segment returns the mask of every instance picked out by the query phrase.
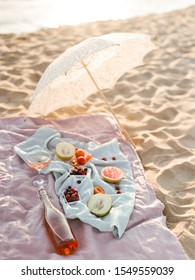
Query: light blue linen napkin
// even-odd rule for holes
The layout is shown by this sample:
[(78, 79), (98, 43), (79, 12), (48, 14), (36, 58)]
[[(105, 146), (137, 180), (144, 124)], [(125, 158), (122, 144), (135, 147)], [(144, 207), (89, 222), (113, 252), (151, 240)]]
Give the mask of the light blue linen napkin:
[[(92, 141), (86, 142), (81, 142), (71, 138), (62, 138), (59, 132), (47, 127), (40, 127), (30, 138), (14, 147), (15, 152), (25, 161), (28, 153), (36, 148), (43, 148), (49, 151), (53, 157), (53, 159), (48, 167), (42, 170), (44, 174), (53, 173), (55, 178), (55, 190), (63, 208), (66, 218), (73, 219), (77, 218), (103, 232), (112, 232), (116, 238), (121, 238), (124, 233), (135, 204), (135, 186), (131, 166), (126, 156), (121, 151), (117, 139), (114, 139), (106, 143), (100, 145)], [(88, 153), (92, 154), (92, 158), (85, 166), (88, 171), (86, 176), (74, 175), (69, 175), (72, 167), (68, 162), (64, 162), (56, 159), (55, 154), (55, 146), (61, 141), (65, 141), (71, 143), (76, 147), (84, 149)], [(97, 217), (89, 211), (87, 204), (94, 191), (94, 186), (100, 186), (104, 189), (106, 193), (110, 195), (112, 200), (112, 207), (109, 213), (103, 217)], [(115, 166), (123, 170), (125, 176), (120, 182), (120, 187), (121, 193), (117, 194), (115, 187), (115, 184), (111, 184), (104, 181), (101, 176), (101, 169), (106, 166)], [(65, 201), (64, 192), (68, 186), (73, 186), (79, 191), (80, 200), (70, 204)], [(106, 161), (101, 159), (106, 157)]]

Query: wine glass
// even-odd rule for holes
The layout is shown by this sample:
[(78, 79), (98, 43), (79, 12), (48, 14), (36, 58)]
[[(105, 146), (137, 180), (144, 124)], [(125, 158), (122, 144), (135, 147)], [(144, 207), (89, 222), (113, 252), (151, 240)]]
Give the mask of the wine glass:
[(30, 152), (27, 155), (26, 164), (27, 162), (28, 166), (38, 171), (39, 176), (33, 181), (33, 185), (37, 187), (42, 187), (47, 185), (47, 179), (44, 177), (40, 175), (41, 170), (49, 165), (49, 164), (51, 160), (50, 153), (45, 150), (41, 149), (37, 149)]

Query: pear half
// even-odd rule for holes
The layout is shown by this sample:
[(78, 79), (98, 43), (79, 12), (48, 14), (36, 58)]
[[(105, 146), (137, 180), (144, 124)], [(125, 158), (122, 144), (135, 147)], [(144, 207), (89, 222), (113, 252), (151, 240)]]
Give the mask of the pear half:
[(90, 212), (99, 217), (102, 217), (108, 214), (112, 206), (112, 200), (110, 196), (106, 194), (96, 194), (92, 196), (91, 197), (88, 202), (88, 207), (90, 211)]
[(61, 142), (59, 142), (56, 146), (56, 154), (59, 159), (63, 160), (67, 160), (71, 159), (74, 155), (75, 151), (75, 147), (71, 144), (63, 141)]

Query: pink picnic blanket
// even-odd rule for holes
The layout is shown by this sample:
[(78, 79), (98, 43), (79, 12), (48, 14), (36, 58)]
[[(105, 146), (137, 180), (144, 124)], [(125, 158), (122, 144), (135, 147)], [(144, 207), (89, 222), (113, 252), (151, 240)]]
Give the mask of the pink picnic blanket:
[[(131, 259), (137, 260), (166, 259), (187, 259), (186, 254), (175, 236), (166, 226), (166, 218), (163, 214), (163, 204), (157, 199), (153, 190), (144, 175), (143, 167), (132, 144), (126, 141), (121, 135), (120, 130), (113, 118), (103, 114), (88, 115), (77, 116), (64, 120), (48, 120), (41, 118), (29, 118), (25, 122), (23, 117), (9, 118), (4, 118), (0, 119), (0, 225), (0, 259), (4, 260), (13, 259), (23, 259), (27, 260), (34, 259)], [(114, 139), (118, 141), (122, 153), (127, 157), (132, 171), (135, 188), (135, 203), (124, 232), (121, 238), (115, 238), (111, 232), (107, 231), (103, 232), (91, 225), (82, 221), (78, 218), (74, 218), (68, 220), (79, 243), (78, 249), (75, 254), (67, 257), (58, 255), (55, 251), (46, 231), (44, 220), (44, 207), (40, 199), (37, 194), (37, 189), (32, 186), (32, 180), (36, 176), (36, 172), (30, 169), (24, 161), (14, 152), (14, 147), (30, 138), (41, 127), (47, 127), (59, 132), (65, 138), (70, 136), (76, 141), (95, 142), (99, 144), (103, 144)], [(52, 173), (49, 173), (47, 191), (51, 194), (53, 203), (63, 213), (63, 209), (58, 196), (54, 187), (55, 183), (55, 179)]]

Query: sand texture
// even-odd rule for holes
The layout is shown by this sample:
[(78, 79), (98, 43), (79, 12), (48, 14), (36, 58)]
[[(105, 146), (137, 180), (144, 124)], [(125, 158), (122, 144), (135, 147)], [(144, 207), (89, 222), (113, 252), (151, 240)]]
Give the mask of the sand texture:
[[(121, 32), (144, 33), (153, 35), (154, 41), (160, 47), (145, 57), (145, 65), (138, 67), (125, 75), (119, 80), (114, 88), (105, 92), (107, 99), (121, 123), (128, 132), (143, 163), (146, 175), (154, 188), (157, 196), (165, 205), (164, 212), (167, 219), (167, 225), (174, 233), (191, 259), (195, 259), (195, 34), (195, 6), (187, 9), (164, 14), (150, 16), (120, 21), (114, 21), (98, 22), (71, 27), (66, 26), (55, 29), (40, 30), (34, 33), (17, 35), (13, 34), (5, 35), (0, 35), (0, 117), (12, 117), (25, 114), (35, 88), (43, 72), (50, 63), (70, 46), (90, 37), (112, 32)], [(56, 112), (48, 117), (54, 117), (67, 118), (71, 115), (109, 111), (99, 94), (94, 94), (83, 103), (83, 105)]]

